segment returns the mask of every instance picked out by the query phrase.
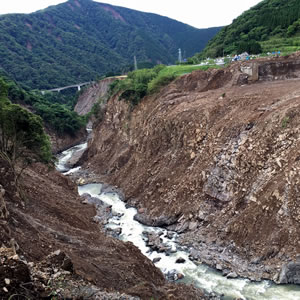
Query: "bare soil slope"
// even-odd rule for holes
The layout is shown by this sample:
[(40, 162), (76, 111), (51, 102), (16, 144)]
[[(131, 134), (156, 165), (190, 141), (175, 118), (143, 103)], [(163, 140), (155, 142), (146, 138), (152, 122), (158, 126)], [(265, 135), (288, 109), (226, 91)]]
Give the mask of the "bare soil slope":
[[(241, 66), (238, 62), (223, 70), (197, 71), (180, 78), (162, 90), (159, 94), (145, 98), (132, 112), (124, 101), (109, 99), (105, 118), (94, 130), (94, 136), (88, 151), (86, 166), (101, 174), (103, 179), (122, 188), (129, 202), (146, 212), (138, 218), (145, 223), (170, 226), (180, 232), (185, 232), (185, 242), (201, 250), (205, 244), (210, 256), (203, 255), (203, 261), (215, 266), (219, 262), (223, 267), (235, 269), (240, 275), (276, 279), (279, 270), (285, 262), (293, 260), (300, 251), (300, 201), (299, 196), (300, 176), (300, 83), (299, 79), (280, 80), (275, 76), (268, 76), (268, 81), (261, 79), (252, 84), (248, 84), (248, 75), (241, 72)], [(276, 73), (281, 64), (266, 59), (264, 66), (269, 63), (277, 64)], [(229, 251), (226, 260), (219, 253)], [(250, 267), (253, 266), (253, 274), (249, 274)], [(273, 68), (264, 68), (271, 73)], [(234, 263), (234, 254), (238, 258)], [(289, 74), (288, 78), (296, 77)]]
[[(26, 196), (26, 202), (22, 201), (16, 191), (11, 174), (4, 163), (0, 161), (0, 245), (10, 247), (10, 238), (14, 238), (17, 244), (17, 253), (27, 261), (37, 264), (48, 255), (58, 250), (63, 251), (71, 260), (74, 271), (74, 276), (78, 276), (86, 282), (91, 282), (103, 290), (123, 292), (138, 296), (142, 299), (148, 299), (152, 297), (160, 299), (168, 299), (170, 292), (183, 299), (203, 299), (202, 293), (186, 286), (168, 284), (163, 275), (132, 243), (126, 243), (105, 235), (100, 226), (92, 221), (96, 213), (94, 207), (82, 203), (77, 193), (77, 187), (70, 180), (54, 170), (40, 164), (36, 164), (26, 171), (23, 177), (23, 190)], [(8, 299), (15, 291), (19, 292), (24, 284), (28, 286), (28, 270), (26, 266), (10, 259), (0, 251), (0, 258), (3, 273), (1, 276), (9, 279), (11, 283), (6, 286), (3, 277), (0, 284), (1, 290), (0, 295), (2, 299)], [(24, 276), (14, 276), (14, 268), (24, 269)], [(46, 269), (49, 271), (54, 265), (50, 262)], [(47, 285), (47, 277), (44, 277), (44, 284)], [(44, 273), (37, 269), (41, 277)], [(8, 291), (2, 290), (5, 286)], [(41, 299), (41, 295), (36, 298)]]

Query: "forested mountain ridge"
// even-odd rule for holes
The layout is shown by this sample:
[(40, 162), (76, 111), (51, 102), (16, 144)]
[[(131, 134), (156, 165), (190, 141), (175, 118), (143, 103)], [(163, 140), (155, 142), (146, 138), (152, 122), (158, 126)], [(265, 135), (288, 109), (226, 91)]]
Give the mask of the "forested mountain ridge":
[(100, 75), (119, 70), (126, 65), (133, 63), (133, 56), (136, 55), (138, 62), (145, 61), (155, 63), (174, 63), (177, 58), (178, 48), (182, 48), (183, 53), (190, 56), (204, 48), (207, 42), (218, 32), (220, 28), (198, 29), (165, 17), (87, 0), (69, 0), (68, 2), (29, 14), (12, 14), (0, 16), (0, 65), (13, 79), (26, 85), (31, 88), (45, 89), (67, 85), (91, 80)]
[(231, 25), (225, 27), (208, 43), (206, 47), (201, 53), (196, 55), (198, 58), (222, 56), (224, 54), (232, 54), (245, 46), (249, 48), (255, 43), (259, 43), (262, 47), (262, 51), (289, 50), (297, 50), (297, 47), (300, 46), (300, 2), (297, 0), (264, 0), (245, 12), (233, 21)]

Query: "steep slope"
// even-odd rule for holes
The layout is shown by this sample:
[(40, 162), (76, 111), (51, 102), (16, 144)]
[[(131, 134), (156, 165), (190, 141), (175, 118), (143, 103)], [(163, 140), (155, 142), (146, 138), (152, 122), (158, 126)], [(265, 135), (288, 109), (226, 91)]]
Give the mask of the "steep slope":
[[(201, 260), (220, 269), (231, 269), (241, 275), (253, 278), (270, 278), (276, 280), (281, 267), (288, 261), (293, 261), (300, 251), (299, 233), (299, 177), (300, 167), (299, 163), (300, 105), (299, 74), (300, 66), (299, 57), (257, 61), (258, 67), (251, 64), (235, 64), (224, 70), (196, 71), (178, 79), (156, 95), (147, 97), (132, 111), (126, 102), (110, 99), (104, 120), (94, 129), (94, 137), (88, 150), (86, 167), (94, 170), (105, 180), (122, 188), (129, 203), (138, 207), (143, 213), (137, 216), (140, 221), (152, 225), (167, 226), (180, 232), (188, 232), (182, 236), (185, 243), (199, 250)], [(299, 77), (294, 80), (265, 81)], [(253, 74), (249, 76), (242, 71)], [(249, 85), (251, 80), (257, 82)], [(255, 79), (255, 69), (258, 73)]]
[(90, 112), (94, 104), (103, 99), (107, 97), (108, 90), (110, 85), (116, 78), (110, 77), (112, 78), (108, 78), (98, 81), (100, 82), (95, 83), (90, 87), (83, 92), (78, 98), (78, 100), (75, 106), (74, 111), (78, 113), (80, 115), (85, 115)]
[[(0, 299), (8, 299), (13, 295), (12, 289), (20, 291), (19, 297), (39, 299), (48, 299), (51, 291), (59, 295), (63, 293), (66, 297), (57, 297), (61, 299), (69, 298), (78, 299), (86, 292), (91, 298), (94, 293), (89, 283), (96, 285), (100, 290), (114, 292), (118, 291), (138, 296), (142, 299), (170, 299), (171, 294), (177, 299), (206, 299), (201, 291), (188, 286), (167, 283), (162, 273), (131, 243), (126, 243), (105, 235), (100, 224), (93, 222), (96, 211), (94, 207), (83, 203), (82, 199), (78, 195), (76, 185), (53, 169), (40, 164), (35, 164), (25, 171), (22, 183), (23, 190), (26, 196), (25, 202), (21, 199), (12, 184), (12, 175), (4, 162), (0, 160), (0, 234), (1, 246), (9, 247), (11, 237), (15, 241), (17, 252), (25, 263), (31, 262), (30, 267), (39, 265), (44, 258), (51, 253), (56, 253), (53, 259), (48, 261), (46, 267), (46, 272), (52, 272), (50, 280), (46, 277), (45, 270), (36, 269), (36, 284), (44, 284), (43, 288), (49, 292), (31, 297), (27, 293), (33, 287), (26, 269), (15, 276), (11, 275), (16, 271), (24, 269), (24, 262), (22, 268), (16, 269), (17, 259), (11, 259), (14, 263), (10, 269), (5, 267), (7, 260), (3, 254), (4, 248), (0, 248), (1, 278), (8, 278), (11, 284), (3, 289), (4, 279), (1, 283)], [(66, 254), (68, 259), (62, 263), (64, 270), (55, 270), (62, 252)], [(67, 278), (71, 276), (76, 279), (79, 285), (73, 287), (73, 291), (69, 289), (70, 280)], [(57, 290), (53, 291), (55, 279), (58, 280)], [(75, 297), (66, 296), (75, 293)], [(108, 299), (124, 299), (120, 297)], [(3, 267), (7, 273), (3, 274)], [(16, 282), (20, 278), (21, 282)]]
[(249, 47), (257, 40), (262, 46), (264, 51), (276, 51), (274, 50), (289, 51), (299, 49), (300, 31), (300, 3), (296, 0), (264, 0), (244, 13), (233, 21), (231, 25), (224, 27), (208, 44), (201, 54), (196, 55), (196, 57), (212, 57), (221, 56), (224, 54), (235, 54), (239, 47), (244, 46)]
[(32, 88), (43, 89), (52, 88), (91, 80), (110, 71), (120, 70), (126, 65), (133, 63), (133, 56), (136, 55), (138, 62), (147, 61), (155, 64), (159, 62), (166, 63), (174, 63), (177, 58), (178, 47), (183, 49), (188, 57), (202, 49), (208, 40), (216, 34), (220, 28), (198, 29), (165, 17), (100, 3), (89, 0), (72, 0), (28, 15), (19, 14), (5, 15), (0, 16), (0, 66), (14, 79), (27, 85)]

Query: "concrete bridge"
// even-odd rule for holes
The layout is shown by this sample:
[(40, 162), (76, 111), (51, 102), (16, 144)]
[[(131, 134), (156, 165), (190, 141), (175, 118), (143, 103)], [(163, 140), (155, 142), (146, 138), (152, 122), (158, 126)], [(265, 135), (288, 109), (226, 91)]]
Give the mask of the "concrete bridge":
[(66, 89), (73, 88), (77, 88), (79, 92), (80, 91), (82, 86), (88, 85), (94, 83), (94, 81), (89, 81), (91, 82), (87, 82), (76, 84), (63, 87), (56, 88), (48, 90), (43, 90), (40, 92), (44, 95), (47, 92), (59, 92)]

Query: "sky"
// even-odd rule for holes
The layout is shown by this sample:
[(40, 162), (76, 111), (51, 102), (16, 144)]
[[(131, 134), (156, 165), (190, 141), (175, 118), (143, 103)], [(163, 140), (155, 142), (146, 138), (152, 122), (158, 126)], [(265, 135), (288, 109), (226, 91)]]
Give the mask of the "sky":
[[(154, 13), (174, 19), (198, 28), (204, 28), (227, 25), (231, 23), (233, 19), (239, 16), (244, 11), (262, 1), (260, 0), (180, 0), (106, 0), (98, 1), (99, 2), (108, 3), (114, 5), (121, 6), (141, 11)], [(66, 0), (0, 0), (0, 14), (13, 13), (28, 13), (43, 9), (51, 5), (55, 5), (61, 3), (66, 2)]]

